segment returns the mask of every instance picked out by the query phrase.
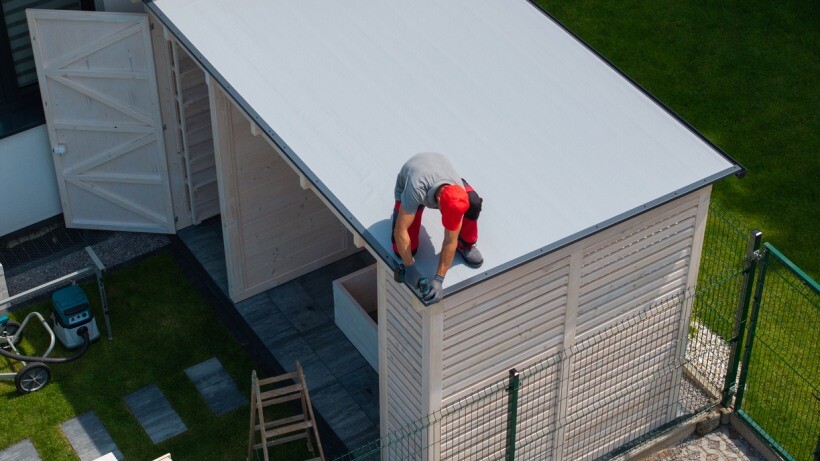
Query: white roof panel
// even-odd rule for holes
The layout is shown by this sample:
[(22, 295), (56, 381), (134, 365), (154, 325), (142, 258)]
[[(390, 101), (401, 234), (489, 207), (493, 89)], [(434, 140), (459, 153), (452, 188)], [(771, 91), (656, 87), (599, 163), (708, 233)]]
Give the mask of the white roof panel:
[[(344, 1), (292, 0), (155, 0), (147, 4), (260, 124), (366, 239), (393, 264), (389, 225), (395, 176), (404, 161), (418, 151), (443, 152), (484, 199), (478, 243), (486, 262), (478, 271), (464, 266), (458, 256), (445, 281), (451, 292), (714, 181), (741, 169), (737, 164), (698, 135), (546, 15), (526, 1), (484, 0)], [(443, 234), (437, 209), (425, 212), (424, 229), (430, 238), (421, 248), (417, 266), (425, 273), (433, 274)]]

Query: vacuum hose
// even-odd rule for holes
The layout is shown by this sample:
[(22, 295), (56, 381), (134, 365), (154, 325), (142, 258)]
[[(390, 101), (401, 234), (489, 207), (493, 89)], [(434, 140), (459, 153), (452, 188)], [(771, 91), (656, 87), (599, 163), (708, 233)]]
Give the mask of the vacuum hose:
[(13, 353), (0, 348), (0, 355), (15, 360), (29, 362), (52, 363), (67, 363), (79, 359), (87, 350), (91, 342), (87, 326), (83, 326), (77, 329), (77, 333), (82, 337), (84, 341), (82, 346), (73, 356), (57, 358), (45, 357), (41, 357), (25, 356)]

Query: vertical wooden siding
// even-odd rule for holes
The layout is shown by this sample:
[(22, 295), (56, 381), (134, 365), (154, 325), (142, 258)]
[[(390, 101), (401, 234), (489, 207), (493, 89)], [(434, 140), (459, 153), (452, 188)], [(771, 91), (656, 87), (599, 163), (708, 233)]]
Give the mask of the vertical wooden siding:
[[(379, 318), (379, 323), (385, 322), (386, 350), (381, 350), (379, 360), (385, 362), (386, 376), (380, 375), (380, 380), (386, 380), (387, 428), (388, 433), (401, 429), (425, 416), (423, 409), (422, 382), (422, 314), (413, 309), (413, 296), (406, 287), (394, 282), (392, 273), (385, 265), (380, 265), (384, 282), (384, 292), (385, 316)], [(404, 444), (409, 444), (410, 448), (421, 448), (422, 440), (422, 432), (418, 432), (407, 441), (394, 448), (401, 452)]]
[(344, 226), (311, 190), (302, 189), (297, 175), (263, 136), (255, 136), (248, 120), (220, 89), (212, 87), (212, 103), (216, 140), (218, 178), (230, 296), (236, 302), (290, 280), (354, 252), (352, 238)]

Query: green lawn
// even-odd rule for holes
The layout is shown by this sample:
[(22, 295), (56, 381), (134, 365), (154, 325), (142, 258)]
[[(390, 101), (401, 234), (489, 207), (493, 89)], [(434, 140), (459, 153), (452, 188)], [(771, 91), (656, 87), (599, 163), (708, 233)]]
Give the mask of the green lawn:
[[(820, 231), (820, 116), (820, 95), (816, 81), (820, 71), (820, 8), (815, 0), (772, 2), (651, 2), (632, 0), (585, 0), (577, 1), (537, 0), (552, 15), (749, 170), (744, 179), (728, 178), (715, 185), (713, 198), (727, 210), (740, 229), (759, 228), (765, 238), (813, 278), (820, 276), (820, 245), (815, 244)], [(795, 321), (793, 289), (783, 291), (770, 281), (765, 300), (770, 300), (761, 316), (760, 337), (752, 356), (750, 382), (743, 407), (798, 459), (809, 459), (817, 436), (817, 403), (810, 390), (818, 366), (817, 298), (803, 297), (801, 321)], [(730, 338), (739, 274), (736, 254), (742, 255), (745, 241), (718, 219), (710, 221), (701, 265), (699, 302), (696, 313), (712, 330)]]
[(816, 280), (820, 274), (820, 246), (816, 243), (820, 228), (820, 159), (820, 118), (817, 111), (820, 104), (817, 77), (820, 73), (820, 8), (815, 0), (772, 2), (733, 2), (608, 0), (581, 0), (577, 1), (537, 0), (539, 4), (575, 33), (749, 170), (744, 179), (728, 178), (715, 185), (714, 197), (747, 225), (761, 229), (765, 237)]
[[(95, 411), (128, 460), (151, 460), (169, 451), (178, 460), (215, 460), (244, 459), (247, 447), (249, 413), (247, 406), (218, 417), (212, 414), (196, 389), (184, 373), (184, 369), (214, 356), (218, 358), (237, 384), (241, 392), (249, 395), (251, 371), (257, 367), (221, 323), (212, 310), (187, 282), (170, 254), (162, 253), (130, 267), (106, 276), (106, 287), (112, 312), (113, 341), (106, 341), (103, 320), (99, 314), (97, 319), (103, 338), (91, 346), (86, 356), (75, 363), (51, 366), (54, 381), (40, 392), (20, 396), (11, 382), (0, 382), (0, 407), (4, 411), (0, 423), (0, 450), (28, 437), (45, 460), (70, 460), (77, 459), (59, 429), (59, 424), (90, 410)], [(188, 431), (155, 447), (126, 407), (123, 397), (149, 384), (157, 384), (188, 427)], [(46, 340), (42, 326), (36, 324), (27, 327), (23, 347), (28, 352), (43, 353)], [(275, 453), (273, 459), (307, 459), (304, 443), (294, 443)], [(97, 306), (96, 283), (83, 288)], [(47, 302), (33, 307), (43, 314), (47, 313)], [(0, 369), (8, 369), (7, 359), (0, 357)], [(21, 321), (27, 310), (14, 316)], [(66, 354), (59, 350), (53, 355)]]

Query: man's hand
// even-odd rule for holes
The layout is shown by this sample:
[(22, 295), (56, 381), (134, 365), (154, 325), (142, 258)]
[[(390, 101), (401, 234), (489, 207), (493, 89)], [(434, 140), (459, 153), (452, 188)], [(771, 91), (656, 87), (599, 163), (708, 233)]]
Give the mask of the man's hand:
[(437, 303), (442, 299), (443, 295), (443, 286), (444, 276), (436, 274), (434, 278), (430, 284), (430, 290), (427, 294), (423, 299), (423, 301), (429, 304), (433, 304)]

